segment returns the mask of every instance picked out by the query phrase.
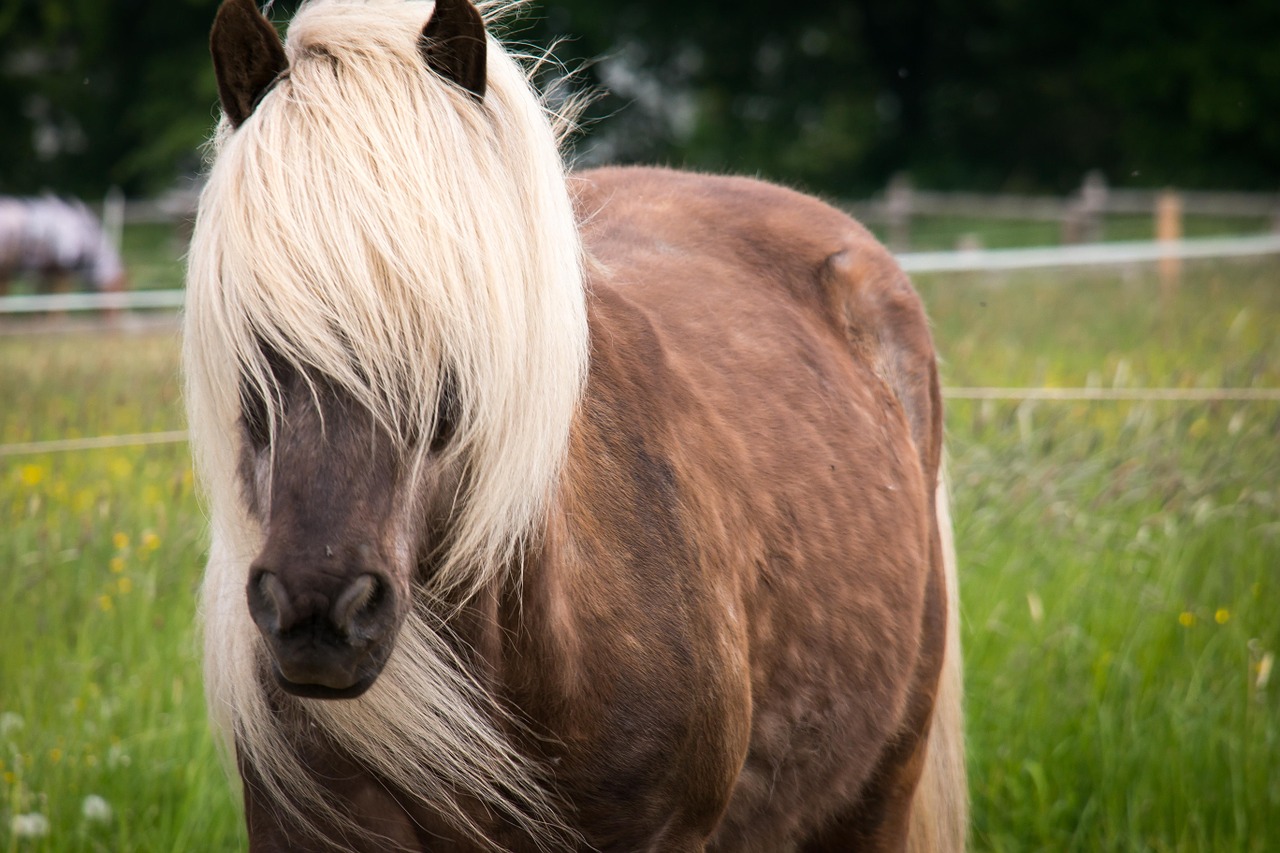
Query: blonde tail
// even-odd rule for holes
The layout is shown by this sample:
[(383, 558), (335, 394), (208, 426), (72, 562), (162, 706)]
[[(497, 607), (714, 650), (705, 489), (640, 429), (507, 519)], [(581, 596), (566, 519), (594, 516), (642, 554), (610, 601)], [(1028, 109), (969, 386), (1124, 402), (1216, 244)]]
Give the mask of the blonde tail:
[(944, 477), (940, 477), (936, 499), (937, 519), (942, 546), (948, 605), (948, 618), (945, 653), (923, 772), (916, 791), (908, 840), (908, 853), (948, 853), (965, 850), (969, 808), (964, 746), (962, 661), (960, 644), (958, 580), (948, 487)]

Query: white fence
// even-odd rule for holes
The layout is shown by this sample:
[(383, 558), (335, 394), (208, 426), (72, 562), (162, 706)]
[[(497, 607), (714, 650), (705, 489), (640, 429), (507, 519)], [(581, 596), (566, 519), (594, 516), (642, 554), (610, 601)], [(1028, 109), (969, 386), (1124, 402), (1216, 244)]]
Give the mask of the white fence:
[[(1124, 265), (1177, 260), (1263, 256), (1280, 254), (1280, 234), (1243, 237), (1125, 243), (1104, 243), (1042, 248), (903, 253), (897, 255), (898, 261), (908, 273), (1017, 270), (1038, 268)], [(185, 292), (175, 289), (116, 293), (78, 293), (0, 297), (0, 315), (54, 312), (72, 312), (110, 310), (181, 309)]]

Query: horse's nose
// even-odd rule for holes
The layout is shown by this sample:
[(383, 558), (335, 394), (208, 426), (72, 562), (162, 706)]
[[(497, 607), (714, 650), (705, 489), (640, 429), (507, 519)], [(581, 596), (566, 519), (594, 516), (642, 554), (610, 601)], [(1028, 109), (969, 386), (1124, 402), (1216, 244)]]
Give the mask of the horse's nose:
[(274, 659), (278, 680), (285, 689), (301, 695), (332, 697), (358, 695), (374, 681), (387, 655), (396, 620), (395, 594), (387, 580), (377, 573), (363, 572), (351, 580), (326, 583), (256, 564), (251, 571), (247, 592), (250, 612)]

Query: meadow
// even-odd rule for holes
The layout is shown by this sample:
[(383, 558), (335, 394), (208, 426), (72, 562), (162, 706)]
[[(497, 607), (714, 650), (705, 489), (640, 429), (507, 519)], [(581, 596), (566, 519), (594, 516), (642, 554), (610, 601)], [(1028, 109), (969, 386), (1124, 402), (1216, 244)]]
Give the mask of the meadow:
[[(1280, 631), (1280, 403), (1029, 402), (949, 400), (947, 426), (962, 585), (974, 850), (1280, 850), (1280, 673), (1273, 673)], [(204, 522), (184, 443), (151, 446), (0, 456), (0, 600), (5, 603), (0, 649), (0, 851), (167, 851), (244, 849), (238, 806), (205, 723), (194, 606), (204, 549)], [(1188, 264), (1182, 285), (1163, 294), (1153, 268), (921, 277), (917, 283), (931, 311), (947, 386), (1280, 387), (1280, 260)], [(177, 331), (0, 336), (0, 445), (75, 437), (182, 429)]]

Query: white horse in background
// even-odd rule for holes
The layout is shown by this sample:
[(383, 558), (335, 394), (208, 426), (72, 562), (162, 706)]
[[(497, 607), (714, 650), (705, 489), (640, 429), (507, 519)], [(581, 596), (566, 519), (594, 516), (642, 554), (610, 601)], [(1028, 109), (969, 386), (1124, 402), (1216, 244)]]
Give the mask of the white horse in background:
[(63, 292), (69, 290), (74, 278), (80, 278), (87, 287), (98, 292), (118, 292), (125, 289), (127, 279), (125, 268), (117, 248), (96, 217), (82, 202), (44, 196), (37, 198), (0, 197), (0, 296), (8, 294), (14, 278), (21, 274), (34, 276), (39, 292)]

